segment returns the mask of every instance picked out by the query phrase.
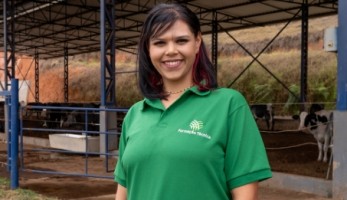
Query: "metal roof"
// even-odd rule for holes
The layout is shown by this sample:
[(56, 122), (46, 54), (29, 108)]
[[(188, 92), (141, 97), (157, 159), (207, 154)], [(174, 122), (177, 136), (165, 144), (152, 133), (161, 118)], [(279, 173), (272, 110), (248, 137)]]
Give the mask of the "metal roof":
[[(100, 3), (96, 0), (36, 0), (32, 1), (22, 0), (12, 0), (15, 12), (14, 16), (15, 52), (19, 54), (34, 56), (36, 51), (39, 55), (40, 59), (59, 57), (63, 57), (64, 53), (64, 47), (68, 47), (68, 54), (72, 55), (90, 52), (100, 51)], [(315, 17), (327, 15), (337, 14), (338, 0), (221, 0), (191, 0), (189, 1), (177, 1), (185, 4), (193, 10), (200, 18), (203, 33), (211, 33), (213, 16), (216, 16), (219, 24), (225, 30), (234, 30), (283, 22), (293, 19), (301, 19), (301, 10), (303, 2), (307, 2), (309, 9), (309, 17)], [(148, 11), (158, 2), (168, 2), (164, 0), (115, 0), (114, 6), (115, 10), (115, 41), (117, 49), (126, 51), (133, 52), (140, 34), (141, 27)], [(0, 45), (4, 47), (4, 16), (2, 15), (0, 19), (1, 38)], [(8, 16), (7, 20), (8, 24), (12, 18)], [(4, 5), (2, 3), (0, 7), (3, 12)]]

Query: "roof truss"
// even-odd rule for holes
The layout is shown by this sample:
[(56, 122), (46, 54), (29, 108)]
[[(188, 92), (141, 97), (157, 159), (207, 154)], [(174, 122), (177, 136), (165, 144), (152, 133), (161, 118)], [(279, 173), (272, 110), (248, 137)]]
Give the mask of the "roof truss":
[[(13, 18), (7, 15), (7, 23), (14, 23), (14, 33), (15, 37), (14, 42), (16, 53), (33, 56), (37, 53), (43, 58), (63, 57), (64, 53), (64, 48), (68, 48), (70, 55), (99, 51), (100, 49), (100, 9), (99, 1), (83, 0), (36, 0), (32, 1), (20, 0), (12, 0), (14, 13)], [(199, 17), (201, 21), (202, 30), (204, 34), (212, 33), (212, 22), (214, 14), (217, 18), (219, 25), (224, 29), (218, 31), (229, 31), (276, 23), (286, 22), (294, 17), (298, 20), (302, 18), (300, 12), (303, 3), (307, 2), (309, 9), (309, 17), (315, 17), (334, 14), (337, 14), (337, 4), (338, 0), (244, 0), (222, 1), (198, 0), (192, 0), (188, 1), (177, 1), (185, 4), (193, 10)], [(115, 12), (115, 41), (117, 49), (129, 52), (134, 52), (140, 33), (141, 28), (147, 12), (158, 2), (168, 2), (164, 0), (148, 0), (144, 1), (136, 0), (115, 0), (114, 6)], [(4, 16), (1, 16), (0, 21), (1, 37), (4, 38)], [(1, 39), (0, 43), (3, 47), (4, 39)], [(3, 3), (0, 7), (3, 12), (4, 7)]]

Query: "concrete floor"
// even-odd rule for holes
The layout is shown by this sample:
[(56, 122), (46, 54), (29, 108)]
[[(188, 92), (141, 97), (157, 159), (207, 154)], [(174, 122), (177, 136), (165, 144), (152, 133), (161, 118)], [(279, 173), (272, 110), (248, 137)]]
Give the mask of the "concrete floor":
[(299, 200), (297, 199), (304, 200), (331, 200), (330, 198), (326, 198), (319, 196), (314, 195), (301, 192), (289, 191), (291, 190), (278, 189), (262, 186), (261, 188), (260, 186), (259, 196), (259, 200)]

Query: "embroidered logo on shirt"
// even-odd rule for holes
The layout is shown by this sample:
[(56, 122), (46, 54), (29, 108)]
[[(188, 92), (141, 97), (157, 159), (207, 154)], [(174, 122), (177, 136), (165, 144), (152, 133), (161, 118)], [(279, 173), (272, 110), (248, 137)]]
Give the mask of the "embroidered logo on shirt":
[(203, 127), (203, 123), (202, 121), (194, 120), (190, 122), (189, 126), (191, 130), (182, 129), (178, 129), (178, 132), (181, 133), (185, 134), (194, 135), (201, 137), (203, 137), (207, 139), (211, 139), (211, 136), (206, 133), (200, 132), (200, 131)]
[(194, 120), (190, 123), (190, 128), (194, 131), (200, 131), (198, 130), (202, 129), (203, 125), (203, 122), (202, 121)]

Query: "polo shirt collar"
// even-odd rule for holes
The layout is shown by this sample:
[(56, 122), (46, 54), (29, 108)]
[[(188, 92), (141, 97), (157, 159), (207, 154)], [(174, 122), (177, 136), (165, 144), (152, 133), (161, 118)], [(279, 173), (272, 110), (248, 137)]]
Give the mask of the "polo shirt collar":
[[(142, 107), (142, 111), (146, 106), (146, 105), (155, 108), (163, 110), (165, 110), (165, 109), (160, 99), (151, 99), (145, 98), (143, 101)], [(209, 94), (210, 94), (211, 91), (210, 90), (204, 91), (200, 91), (197, 86), (194, 86), (185, 91), (184, 94), (182, 94), (180, 98), (189, 94), (194, 94), (200, 96), (205, 96)]]
[(199, 90), (197, 86), (193, 86), (195, 87), (192, 87), (185, 92), (190, 92), (195, 94), (199, 96), (205, 96), (209, 94), (210, 94), (211, 90), (201, 91)]
[(165, 110), (164, 106), (163, 105), (160, 100), (161, 99), (150, 99), (146, 98), (143, 100), (142, 109), (140, 110), (143, 110), (147, 107), (145, 106), (149, 106), (160, 110)]

